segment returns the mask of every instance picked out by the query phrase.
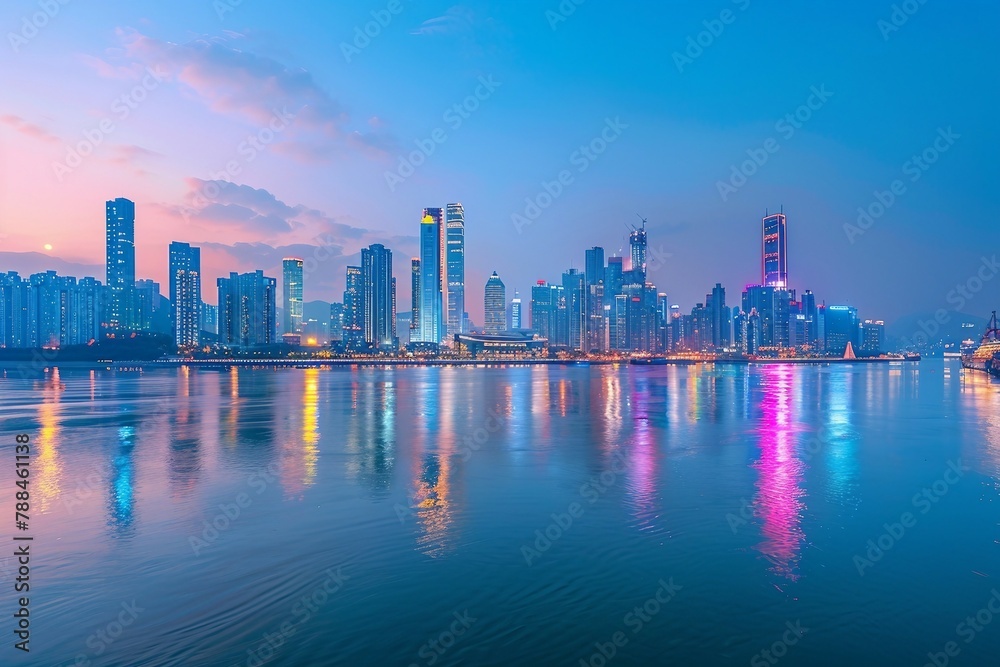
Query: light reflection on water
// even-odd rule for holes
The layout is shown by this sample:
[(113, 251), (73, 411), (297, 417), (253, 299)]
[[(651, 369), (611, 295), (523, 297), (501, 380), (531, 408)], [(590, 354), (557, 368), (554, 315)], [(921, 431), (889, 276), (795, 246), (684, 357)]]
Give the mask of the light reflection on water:
[[(655, 621), (656, 630), (632, 637), (617, 664), (654, 664), (667, 652), (682, 664), (744, 664), (795, 618), (817, 628), (787, 664), (847, 664), (877, 618), (880, 642), (865, 649), (876, 663), (913, 662), (953, 638), (955, 624), (985, 601), (1000, 575), (1000, 386), (985, 375), (964, 374), (955, 364), (926, 361), (917, 366), (569, 367), (161, 371), (130, 375), (62, 368), (31, 379), (0, 378), (1, 452), (9, 453), (15, 431), (33, 434), (32, 488), (40, 572), (32, 665), (70, 664), (79, 653), (94, 660), (86, 641), (95, 628), (114, 619), (121, 602), (135, 598), (149, 610), (96, 664), (245, 664), (248, 651), (292, 613), (293, 605), (328, 568), (343, 564), (351, 579), (267, 664), (423, 664), (417, 650), (466, 607), (482, 620), (443, 660), (471, 664), (575, 664), (620, 627), (623, 613), (655, 594), (658, 577), (673, 577), (686, 588)], [(959, 456), (975, 470), (862, 579), (851, 559), (910, 507), (909, 499)], [(583, 509), (529, 568), (521, 551), (575, 502)], [(613, 469), (618, 456), (627, 463), (591, 502), (581, 486)], [(1000, 631), (963, 650), (971, 660), (1000, 646)], [(742, 498), (751, 499), (747, 523), (733, 531), (726, 517), (740, 511)], [(190, 544), (214, 524), (222, 527), (197, 555)], [(927, 581), (915, 604), (914, 581)]]

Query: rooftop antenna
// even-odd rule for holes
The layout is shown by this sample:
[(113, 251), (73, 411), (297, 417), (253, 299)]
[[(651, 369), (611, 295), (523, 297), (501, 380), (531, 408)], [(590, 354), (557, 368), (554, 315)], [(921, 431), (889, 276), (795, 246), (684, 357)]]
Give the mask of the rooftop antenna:
[(642, 222), (642, 228), (644, 231), (647, 221), (647, 219), (642, 217), (641, 215), (637, 213), (637, 215), (640, 219)]

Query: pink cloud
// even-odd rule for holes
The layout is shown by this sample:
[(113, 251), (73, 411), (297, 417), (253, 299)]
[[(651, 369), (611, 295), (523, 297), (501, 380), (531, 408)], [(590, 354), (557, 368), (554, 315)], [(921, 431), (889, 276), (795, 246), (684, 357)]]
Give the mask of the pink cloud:
[(22, 134), (35, 139), (51, 143), (61, 143), (61, 139), (39, 126), (26, 121), (21, 117), (13, 115), (4, 115), (0, 117), (0, 122), (11, 127)]

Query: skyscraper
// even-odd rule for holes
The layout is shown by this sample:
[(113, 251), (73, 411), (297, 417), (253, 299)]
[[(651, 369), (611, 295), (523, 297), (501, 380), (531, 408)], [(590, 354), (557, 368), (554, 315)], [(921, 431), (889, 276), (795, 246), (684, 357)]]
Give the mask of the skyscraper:
[(788, 288), (787, 254), (786, 218), (783, 213), (765, 216), (762, 222), (763, 237), (762, 264), (762, 284), (766, 287), (774, 287), (783, 289)]
[(563, 274), (562, 285), (564, 290), (566, 303), (565, 307), (566, 329), (568, 333), (567, 345), (571, 350), (585, 351), (586, 313), (584, 300), (585, 290), (584, 275), (577, 270), (572, 268)]
[(605, 265), (604, 260), (605, 254), (603, 248), (596, 246), (585, 251), (585, 279), (587, 285), (596, 285), (604, 282), (605, 278)]
[(760, 315), (756, 309), (752, 309), (747, 316), (746, 322), (745, 345), (745, 352), (750, 355), (754, 355), (758, 354), (761, 343), (763, 324)]
[(217, 282), (219, 311), (219, 343), (225, 346), (243, 349), (274, 344), (276, 340), (276, 280), (263, 275), (262, 271), (258, 270), (251, 273), (239, 274), (232, 272), (228, 278), (219, 278)]
[(414, 341), (419, 340), (421, 288), (420, 262), (420, 258), (411, 258), (411, 310), (409, 340)]
[(283, 263), (283, 333), (302, 333), (303, 319), (303, 291), (304, 283), (303, 260), (298, 258), (284, 258)]
[(21, 348), (28, 347), (27, 322), (27, 301), (28, 297), (27, 286), (18, 274), (12, 270), (5, 273), (0, 273), (0, 347), (9, 348)]
[(658, 351), (665, 352), (669, 352), (671, 340), (670, 323), (670, 307), (666, 293), (658, 293), (657, 298)]
[(200, 341), (202, 296), (201, 289), (200, 249), (183, 242), (172, 242), (169, 247), (169, 284), (174, 343), (179, 347), (199, 346)]
[(538, 280), (536, 285), (532, 287), (532, 292), (530, 314), (530, 326), (540, 337), (548, 339), (554, 345), (557, 334), (556, 311), (559, 294), (556, 286), (550, 285), (544, 280)]
[[(156, 327), (158, 319), (157, 315), (166, 300), (161, 298), (160, 291), (160, 285), (151, 279), (137, 279), (135, 285), (134, 297), (135, 309), (135, 324), (137, 329), (144, 331), (152, 331)], [(169, 319), (170, 335), (173, 336), (173, 313), (171, 304)]]
[(331, 341), (343, 341), (344, 314), (344, 304), (335, 302), (330, 304), (330, 331)]
[(618, 296), (622, 294), (625, 273), (623, 266), (623, 258), (619, 256), (608, 257), (605, 273), (604, 296), (605, 306), (608, 316), (608, 335), (610, 348), (614, 350), (624, 350), (628, 348), (625, 339), (626, 335), (624, 321), (625, 316), (624, 305), (620, 313)]
[(394, 281), (392, 275), (392, 252), (380, 244), (374, 244), (361, 251), (361, 262), (363, 303), (362, 307), (365, 342), (374, 348), (384, 350), (396, 347), (394, 304)]
[(604, 263), (604, 249), (600, 247), (594, 247), (585, 251), (585, 323), (586, 329), (584, 345), (585, 351), (605, 351), (605, 333), (604, 298), (606, 271)]
[(825, 349), (828, 354), (839, 356), (843, 355), (849, 342), (857, 350), (859, 346), (859, 325), (857, 309), (849, 306), (828, 306), (825, 310)]
[(818, 348), (818, 326), (819, 326), (817, 305), (814, 293), (810, 290), (806, 290), (802, 298), (802, 313), (805, 318), (805, 330), (804, 343), (814, 347)]
[(465, 306), (465, 227), (464, 208), (461, 203), (447, 204), (446, 219), (446, 242), (447, 252), (446, 256), (447, 272), (447, 340), (452, 340), (455, 334), (465, 333), (463, 329)]
[(634, 228), (630, 236), (631, 262), (631, 270), (641, 272), (644, 281), (646, 269), (647, 247), (647, 236), (645, 228), (645, 221), (644, 219), (641, 228)]
[(790, 345), (789, 312), (792, 293), (786, 289), (769, 286), (749, 285), (743, 295), (743, 311), (748, 314), (755, 310), (758, 317), (759, 327), (759, 336), (755, 341), (759, 347), (786, 347)]
[(511, 303), (511, 315), (510, 328), (515, 331), (519, 330), (523, 328), (522, 313), (522, 303), (517, 290), (515, 290), (514, 297)]
[(442, 316), (442, 310), (445, 299), (442, 289), (442, 260), (441, 209), (425, 209), (420, 228), (420, 290), (421, 297), (419, 307), (420, 312), (419, 341), (429, 343), (441, 343), (445, 322)]
[(861, 332), (860, 347), (861, 351), (867, 354), (876, 355), (880, 354), (884, 351), (885, 329), (884, 322), (880, 321), (866, 320), (861, 326)]
[(485, 285), (485, 316), (484, 333), (494, 335), (506, 331), (506, 305), (505, 286), (495, 270)]
[(108, 290), (108, 297), (106, 325), (111, 330), (134, 330), (135, 248), (135, 203), (127, 199), (118, 198), (106, 202), (106, 286)]
[(346, 273), (345, 290), (343, 300), (343, 341), (348, 348), (357, 349), (364, 340), (363, 315), (362, 272), (361, 267), (353, 266), (347, 266)]
[(209, 304), (203, 302), (200, 304), (201, 314), (201, 331), (210, 333), (217, 336), (218, 332), (218, 306)]
[(709, 299), (711, 323), (711, 345), (716, 350), (720, 350), (730, 345), (730, 313), (725, 301), (725, 289), (718, 282), (713, 289)]

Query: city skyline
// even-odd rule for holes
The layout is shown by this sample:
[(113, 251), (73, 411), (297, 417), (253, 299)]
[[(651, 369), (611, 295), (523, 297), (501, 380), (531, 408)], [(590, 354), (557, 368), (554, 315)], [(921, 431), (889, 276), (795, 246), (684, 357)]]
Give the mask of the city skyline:
[[(720, 282), (687, 315), (649, 280), (647, 220), (630, 227), (628, 258), (613, 254), (605, 263), (605, 250), (598, 246), (584, 250), (584, 272), (572, 267), (563, 273), (561, 286), (539, 280), (532, 291), (529, 328), (552, 348), (583, 353), (638, 352), (658, 354), (685, 351), (718, 353), (735, 349), (753, 355), (765, 350), (797, 349), (839, 355), (853, 345), (868, 354), (887, 351), (884, 320), (861, 320), (857, 307), (817, 304), (813, 290), (804, 290), (802, 300), (788, 279), (787, 218), (782, 214), (764, 214), (760, 229), (761, 284), (747, 284), (740, 307), (727, 308), (724, 287)], [(208, 340), (233, 349), (274, 344), (283, 333), (287, 343), (314, 346), (340, 342), (346, 350), (399, 351), (396, 277), (393, 272), (392, 250), (379, 243), (361, 251), (361, 266), (347, 267), (343, 303), (331, 302), (320, 320), (303, 321), (305, 261), (286, 257), (282, 263), (282, 327), (277, 329), (277, 281), (260, 270), (218, 278), (218, 306), (202, 302), (200, 248), (176, 241), (169, 244), (169, 291), (171, 336), (178, 348), (196, 348)], [(413, 342), (451, 347), (458, 336), (472, 331), (467, 312), (458, 317), (455, 306), (464, 303), (465, 218), (461, 203), (442, 208), (424, 208), (420, 219), (421, 257), (411, 259), (411, 307), (405, 344)], [(135, 204), (126, 198), (106, 201), (107, 277), (106, 296), (100, 296), (101, 283), (85, 277), (79, 282), (99, 288), (87, 312), (70, 315), (95, 319), (108, 336), (136, 331), (154, 331), (160, 286), (148, 278), (123, 284), (121, 275), (134, 275)], [(66, 345), (75, 340), (67, 309), (78, 291), (76, 279), (51, 272), (30, 275), (27, 282), (11, 271), (0, 283), (0, 346), (18, 346), (33, 340), (52, 345)], [(485, 285), (483, 333), (495, 335), (522, 328), (512, 324), (521, 304), (506, 300), (505, 286), (495, 270)], [(65, 285), (48, 297), (38, 290), (53, 279)], [(50, 308), (55, 314), (50, 321), (43, 316)]]
[[(80, 277), (96, 277), (101, 274), (107, 276), (103, 284), (127, 292), (128, 277), (134, 283), (143, 280), (156, 273), (156, 269), (138, 264), (132, 250), (136, 243), (137, 208), (135, 202), (127, 198), (120, 197), (106, 202), (105, 232), (106, 244), (106, 262)], [(420, 223), (434, 225), (434, 253), (438, 290), (444, 294), (441, 305), (441, 330), (451, 331), (454, 314), (445, 312), (445, 298), (449, 303), (447, 310), (456, 310), (450, 306), (452, 290), (449, 285), (460, 285), (460, 290), (464, 290), (466, 284), (459, 279), (464, 276), (466, 251), (464, 209), (461, 203), (447, 205), (449, 211), (456, 210), (455, 226), (462, 231), (452, 234), (450, 242), (444, 208), (424, 208)], [(595, 284), (595, 267), (604, 267), (606, 258), (608, 263), (628, 261), (630, 269), (642, 264), (644, 276), (648, 249), (648, 238), (644, 218), (642, 227), (629, 227), (628, 245), (608, 253), (603, 246), (595, 246), (577, 251), (582, 254), (582, 262), (569, 261), (569, 269), (580, 274), (587, 288)], [(305, 261), (300, 257), (284, 257), (273, 272), (282, 275), (282, 305), (291, 297), (295, 305), (291, 313), (283, 313), (282, 330), (287, 329), (289, 322), (297, 322), (298, 326), (291, 328), (296, 332), (301, 325), (301, 302), (319, 301), (336, 302), (328, 296), (338, 296), (347, 288), (346, 281), (341, 277), (340, 290), (305, 300), (305, 275), (316, 278), (323, 261), (314, 259), (312, 271), (304, 271)], [(769, 221), (780, 219), (780, 227), (784, 248), (780, 254), (781, 286), (788, 284), (787, 260), (786, 215), (782, 214), (764, 214), (761, 222), (764, 239), (760, 256), (761, 285), (780, 286), (770, 279), (767, 267)], [(200, 267), (200, 248), (191, 242), (173, 240), (167, 244), (167, 285), (172, 284), (175, 248), (182, 248), (195, 254), (194, 265)], [(654, 251), (654, 261), (658, 266), (669, 260), (673, 254), (662, 255), (659, 251)], [(47, 264), (43, 269), (31, 273), (43, 273), (54, 271), (60, 275), (67, 275)], [(416, 276), (421, 263), (419, 257), (414, 256), (410, 261)], [(548, 268), (541, 267), (534, 273), (539, 274), (560, 270), (552, 265)], [(26, 276), (32, 274), (0, 266), (0, 272), (15, 271)], [(483, 286), (488, 282), (490, 271), (483, 271)], [(257, 266), (250, 271), (272, 272), (268, 269)], [(359, 266), (365, 248), (358, 252)], [(119, 207), (124, 207), (124, 216), (117, 213)], [(290, 293), (284, 285), (291, 280)], [(216, 305), (209, 300), (203, 300), (205, 304)], [(173, 288), (169, 288), (166, 297), (173, 293)], [(322, 246), (314, 246), (314, 250), (323, 250)], [(52, 265), (63, 265), (58, 261), (52, 261)], [(123, 272), (124, 278), (115, 277)], [(138, 297), (128, 295), (133, 301)], [(464, 306), (464, 294), (460, 300)], [(226, 270), (221, 277), (231, 272)], [(455, 279), (446, 281), (446, 276)]]
[[(408, 5), (367, 48), (347, 56), (343, 50), (377, 7), (292, 8), (278, 20), (245, 2), (220, 16), (209, 4), (181, 2), (175, 10), (144, 3), (96, 8), (71, 20), (69, 7), (31, 40), (0, 55), (8, 95), (0, 112), (0, 135), (16, 160), (0, 164), (8, 197), (0, 197), (0, 263), (25, 275), (53, 268), (62, 274), (99, 276), (104, 245), (86, 232), (97, 221), (95, 192), (125, 192), (142, 212), (135, 253), (148, 278), (169, 282), (161, 248), (177, 239), (202, 248), (203, 271), (210, 277), (259, 268), (277, 276), (282, 257), (309, 257), (325, 238), (331, 271), (312, 276), (316, 298), (337, 301), (346, 265), (359, 265), (361, 248), (381, 242), (403, 258), (418, 254), (411, 212), (432, 202), (462, 201), (470, 221), (467, 284), (482, 286), (495, 265), (509, 287), (528, 293), (538, 271), (501, 266), (504, 257), (521, 257), (529, 268), (548, 258), (566, 266), (584, 261), (560, 240), (570, 229), (611, 253), (626, 246), (636, 211), (649, 220), (651, 259), (659, 252), (673, 256), (650, 272), (678, 304), (697, 303), (706, 284), (743, 285), (757, 280), (757, 261), (741, 251), (758, 236), (747, 222), (781, 206), (799, 221), (788, 251), (799, 258), (821, 250), (828, 261), (794, 265), (795, 279), (834, 300), (894, 319), (947, 306), (949, 292), (976, 272), (984, 248), (1000, 244), (991, 222), (1000, 212), (987, 187), (997, 171), (987, 149), (998, 133), (987, 112), (989, 95), (971, 69), (956, 69), (931, 56), (938, 49), (959, 50), (964, 62), (978, 62), (994, 51), (984, 28), (999, 9), (977, 2), (982, 19), (956, 43), (947, 30), (968, 24), (957, 12), (927, 4), (899, 30), (880, 30), (891, 11), (863, 3), (841, 3), (818, 24), (805, 20), (806, 8), (787, 10), (733, 2), (734, 22), (694, 59), (685, 52), (720, 9), (703, 5), (662, 8), (632, 2), (613, 14), (583, 7), (553, 26), (542, 8), (524, 13), (498, 3)], [(575, 180), (529, 225), (517, 229), (511, 222), (569, 164)], [(447, 138), (393, 191), (384, 179), (439, 127)], [(616, 119), (628, 127), (581, 174), (569, 160), (578, 148), (596, 138)], [(600, 63), (586, 56), (592, 33), (617, 40), (638, 26), (656, 28), (657, 40), (631, 39)], [(856, 48), (835, 66), (816, 44), (833, 26)], [(983, 316), (1000, 298), (1000, 286), (991, 282), (963, 312)], [(762, 30), (780, 30), (794, 59), (757, 48)], [(871, 267), (880, 274), (881, 290), (843, 266)], [(233, 94), (270, 78), (276, 83), (269, 96)], [(0, 11), (8, 26), (20, 26), (23, 11), (13, 4)], [(470, 316), (482, 322), (479, 298), (469, 298)], [(771, 138), (781, 149), (752, 162)], [(449, 114), (471, 96), (476, 111)], [(745, 67), (737, 71), (722, 65), (738, 53)], [(402, 102), (437, 90), (425, 106)], [(933, 93), (919, 81), (939, 80)], [(473, 54), (459, 65), (453, 52)]]

